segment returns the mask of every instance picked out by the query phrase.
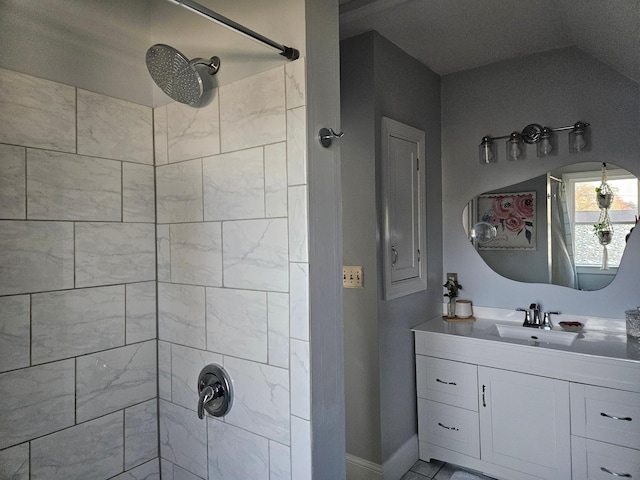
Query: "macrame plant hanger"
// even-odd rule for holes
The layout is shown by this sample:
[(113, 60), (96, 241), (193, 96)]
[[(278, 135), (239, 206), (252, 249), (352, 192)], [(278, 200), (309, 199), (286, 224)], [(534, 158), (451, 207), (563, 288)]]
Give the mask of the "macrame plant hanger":
[(608, 254), (607, 245), (611, 243), (614, 231), (609, 214), (609, 210), (613, 202), (614, 194), (612, 189), (607, 182), (606, 163), (603, 163), (601, 185), (596, 190), (596, 200), (600, 210), (600, 214), (598, 222), (595, 226), (595, 231), (599, 239), (599, 243), (603, 246), (602, 263), (601, 270), (608, 270)]

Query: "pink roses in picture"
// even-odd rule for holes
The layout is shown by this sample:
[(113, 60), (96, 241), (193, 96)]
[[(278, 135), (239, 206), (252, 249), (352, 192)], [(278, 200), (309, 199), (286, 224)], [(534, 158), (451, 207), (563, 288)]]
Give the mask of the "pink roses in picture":
[(492, 224), (498, 232), (496, 238), (481, 248), (535, 248), (535, 192), (524, 192), (522, 193), (513, 193), (482, 195), (478, 199), (479, 220)]

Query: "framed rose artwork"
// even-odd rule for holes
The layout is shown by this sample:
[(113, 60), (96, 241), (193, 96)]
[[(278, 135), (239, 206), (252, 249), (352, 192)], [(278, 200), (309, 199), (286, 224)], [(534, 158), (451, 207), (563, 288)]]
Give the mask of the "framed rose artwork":
[(524, 250), (536, 250), (536, 221), (535, 217), (536, 207), (536, 192), (531, 192), (507, 193), (480, 195), (477, 200), (478, 212), (478, 221), (487, 222), (496, 227), (496, 237), (490, 241), (478, 245), (478, 249), (487, 250), (517, 249)]

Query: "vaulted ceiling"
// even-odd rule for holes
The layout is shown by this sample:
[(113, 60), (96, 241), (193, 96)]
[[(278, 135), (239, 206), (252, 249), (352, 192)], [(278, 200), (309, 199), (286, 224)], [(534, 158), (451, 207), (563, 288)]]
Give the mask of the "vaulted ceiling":
[(516, 57), (561, 47), (575, 46), (640, 84), (640, 0), (340, 0), (340, 38), (347, 38), (369, 30), (375, 30), (440, 75), (445, 75)]

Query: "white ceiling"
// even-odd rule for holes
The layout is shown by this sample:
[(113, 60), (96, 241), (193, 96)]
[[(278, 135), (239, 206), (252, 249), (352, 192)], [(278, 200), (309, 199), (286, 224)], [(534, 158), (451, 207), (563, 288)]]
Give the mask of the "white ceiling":
[(371, 30), (376, 31), (440, 75), (445, 75), (528, 54), (573, 45), (609, 65), (640, 84), (640, 0), (340, 0), (340, 35), (343, 39)]

